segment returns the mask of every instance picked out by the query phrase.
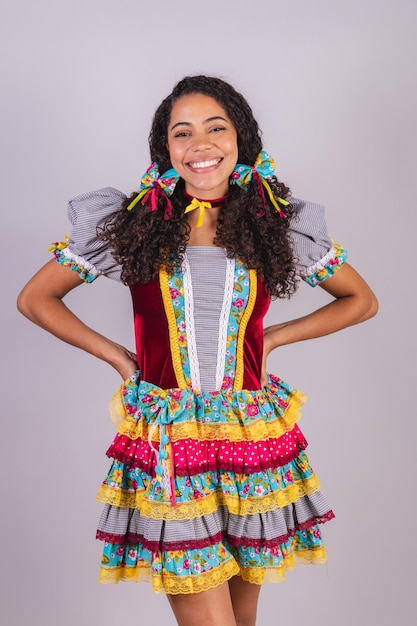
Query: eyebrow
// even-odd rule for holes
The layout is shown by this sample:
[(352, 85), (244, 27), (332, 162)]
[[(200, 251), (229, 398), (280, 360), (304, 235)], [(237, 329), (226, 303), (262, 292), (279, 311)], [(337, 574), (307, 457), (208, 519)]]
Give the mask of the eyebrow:
[[(215, 116), (208, 118), (202, 123), (209, 123), (216, 120), (221, 120), (227, 123), (228, 123), (228, 120), (220, 116)], [(189, 127), (193, 125), (189, 122), (178, 122), (171, 127), (171, 131), (175, 129), (176, 127), (181, 126), (187, 126)]]

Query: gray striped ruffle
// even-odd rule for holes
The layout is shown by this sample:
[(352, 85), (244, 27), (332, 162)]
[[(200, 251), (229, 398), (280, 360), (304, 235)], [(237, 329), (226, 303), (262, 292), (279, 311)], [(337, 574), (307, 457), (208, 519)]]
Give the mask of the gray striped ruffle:
[(232, 545), (275, 545), (283, 542), (297, 530), (308, 528), (333, 516), (324, 497), (319, 491), (315, 493), (301, 498), (293, 504), (264, 513), (242, 516), (229, 513), (226, 507), (219, 507), (215, 512), (193, 519), (177, 521), (155, 520), (141, 516), (139, 510), (113, 507), (105, 504), (98, 526), (98, 537), (115, 543), (124, 541), (139, 542), (150, 549), (175, 550), (206, 546), (225, 537)]

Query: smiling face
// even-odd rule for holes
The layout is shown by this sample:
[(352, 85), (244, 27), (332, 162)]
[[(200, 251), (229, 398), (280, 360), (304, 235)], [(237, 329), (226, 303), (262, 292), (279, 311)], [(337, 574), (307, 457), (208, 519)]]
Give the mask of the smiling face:
[(185, 181), (185, 189), (188, 194), (201, 199), (210, 200), (226, 195), (229, 185), (229, 178), (237, 162), (238, 156), (237, 133), (235, 128), (221, 105), (214, 98), (198, 93), (183, 96), (176, 100), (172, 108), (170, 120), (168, 126), (168, 148), (172, 166)]

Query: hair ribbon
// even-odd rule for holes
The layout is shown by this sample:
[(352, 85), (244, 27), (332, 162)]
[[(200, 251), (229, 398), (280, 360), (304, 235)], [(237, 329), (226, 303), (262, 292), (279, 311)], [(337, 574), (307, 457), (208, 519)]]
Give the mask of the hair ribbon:
[(179, 175), (174, 168), (167, 170), (164, 174), (159, 175), (158, 165), (154, 162), (146, 171), (142, 178), (138, 195), (133, 200), (126, 209), (129, 211), (133, 209), (140, 200), (144, 206), (149, 203), (149, 211), (155, 211), (158, 207), (158, 197), (163, 190), (166, 202), (164, 219), (170, 218), (172, 210), (172, 206), (169, 198), (172, 194), (179, 179)]
[(289, 202), (277, 196), (275, 196), (268, 182), (273, 175), (275, 168), (275, 163), (272, 157), (265, 151), (261, 150), (257, 157), (253, 167), (247, 165), (238, 163), (232, 173), (231, 178), (233, 183), (238, 185), (242, 188), (246, 190), (253, 178), (258, 184), (259, 192), (263, 202), (264, 207), (265, 203), (264, 188), (265, 189), (271, 202), (276, 210), (282, 217), (287, 217), (279, 205), (288, 206)]

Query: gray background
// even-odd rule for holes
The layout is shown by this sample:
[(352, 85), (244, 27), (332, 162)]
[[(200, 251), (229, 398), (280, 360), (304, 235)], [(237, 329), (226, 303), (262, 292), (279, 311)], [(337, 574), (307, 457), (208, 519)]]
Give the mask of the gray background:
[[(67, 232), (66, 199), (82, 192), (110, 185), (131, 193), (149, 162), (146, 139), (153, 111), (177, 80), (189, 73), (207, 73), (222, 76), (246, 95), (264, 132), (265, 148), (276, 158), (278, 175), (290, 184), (294, 194), (326, 205), (330, 233), (349, 249), (351, 263), (366, 277), (380, 299), (380, 313), (373, 321), (326, 338), (280, 349), (270, 359), (269, 368), (310, 395), (300, 423), (310, 442), (309, 455), (338, 518), (324, 528), (329, 560), (326, 566), (296, 568), (282, 585), (263, 588), (258, 625), (356, 626), (414, 624), (416, 581), (414, 454), (416, 434), (414, 401), (416, 353), (414, 275), (416, 172), (416, 46), (417, 4), (415, 0), (270, 0), (149, 2), (116, 0), (11, 0), (2, 3), (1, 35), (2, 135), (2, 346), (3, 368), (1, 540), (1, 613), (7, 626), (54, 624), (62, 626), (120, 623), (174, 625), (164, 596), (155, 596), (148, 585), (100, 586), (96, 581), (102, 545), (93, 539), (101, 506), (94, 497), (110, 463), (104, 454), (114, 434), (106, 404), (119, 383), (117, 374), (104, 364), (54, 339), (16, 314), (16, 293), (48, 256), (44, 248)], [(68, 302), (88, 324), (133, 348), (129, 292), (121, 286), (102, 279), (69, 295)], [(325, 292), (302, 285), (292, 302), (275, 302), (268, 319), (281, 320), (303, 314), (329, 300)]]

